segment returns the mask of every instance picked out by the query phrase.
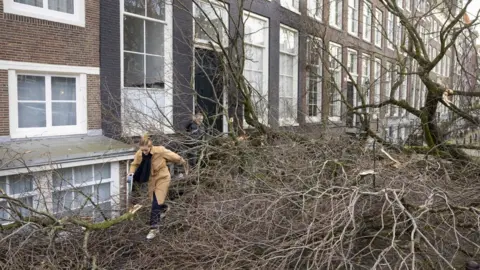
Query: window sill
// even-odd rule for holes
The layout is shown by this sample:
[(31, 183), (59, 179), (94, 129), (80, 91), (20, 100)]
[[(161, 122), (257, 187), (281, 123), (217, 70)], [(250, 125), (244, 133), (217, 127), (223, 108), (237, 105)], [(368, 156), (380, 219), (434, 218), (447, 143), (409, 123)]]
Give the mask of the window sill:
[(85, 2), (81, 0), (75, 5), (75, 14), (70, 14), (56, 11), (45, 8), (36, 7), (25, 4), (17, 3), (12, 0), (4, 0), (4, 13), (8, 13), (23, 16), (35, 18), (50, 21), (83, 27), (85, 27)]
[(329, 26), (334, 29), (340, 31), (342, 31), (342, 26), (334, 25), (330, 23)]

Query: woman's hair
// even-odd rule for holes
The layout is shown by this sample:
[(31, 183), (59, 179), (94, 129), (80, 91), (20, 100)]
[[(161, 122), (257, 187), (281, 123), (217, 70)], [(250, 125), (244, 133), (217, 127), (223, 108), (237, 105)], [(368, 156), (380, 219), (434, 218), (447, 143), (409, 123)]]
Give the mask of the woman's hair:
[(152, 146), (152, 142), (148, 134), (144, 134), (139, 143), (140, 148), (141, 147), (143, 146), (147, 146), (151, 147)]

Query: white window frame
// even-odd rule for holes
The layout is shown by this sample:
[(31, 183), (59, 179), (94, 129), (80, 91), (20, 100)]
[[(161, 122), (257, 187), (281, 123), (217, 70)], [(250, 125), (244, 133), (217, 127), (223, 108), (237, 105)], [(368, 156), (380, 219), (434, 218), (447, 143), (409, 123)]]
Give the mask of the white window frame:
[[(86, 134), (88, 128), (87, 105), (87, 74), (68, 73), (68, 68), (64, 70), (55, 69), (48, 66), (44, 67), (46, 71), (36, 70), (34, 65), (31, 70), (25, 69), (10, 69), (8, 72), (9, 106), (10, 138), (43, 137), (69, 135)], [(24, 128), (20, 128), (18, 124), (18, 85), (17, 76), (20, 75), (44, 76), (46, 86), (45, 90), (46, 108), (46, 114), (47, 120), (46, 127)], [(62, 77), (76, 78), (76, 113), (77, 117), (75, 126), (52, 126), (51, 121), (51, 84), (49, 78), (57, 76)], [(17, 68), (22, 68), (20, 64)], [(42, 65), (37, 66), (42, 67)], [(1, 70), (1, 62), (0, 67)]]
[(405, 10), (409, 12), (411, 11), (411, 1), (413, 0), (405, 0)]
[[(143, 105), (148, 106), (148, 102), (153, 103), (159, 102), (156, 97), (159, 94), (164, 96), (164, 105), (165, 111), (162, 113), (165, 118), (167, 123), (173, 123), (173, 10), (172, 3), (168, 1), (165, 2), (165, 20), (163, 21), (124, 11), (124, 1), (120, 0), (120, 48), (121, 70), (120, 79), (122, 92), (121, 99), (121, 114), (123, 134), (127, 136), (132, 136), (144, 133), (147, 130), (141, 130), (137, 127), (133, 128), (129, 128), (126, 124), (128, 113), (125, 107), (128, 101), (138, 99), (146, 101)], [(124, 17), (125, 15), (157, 22), (164, 23), (164, 80), (165, 84), (164, 89), (138, 88), (125, 88), (124, 83)], [(166, 134), (171, 134), (175, 132), (172, 127), (168, 125), (162, 125), (159, 121), (155, 121), (154, 125)], [(142, 108), (145, 110), (148, 108)]]
[(382, 36), (383, 30), (383, 13), (380, 9), (376, 8), (375, 11), (375, 23), (374, 40), (375, 46), (379, 47), (377, 48), (382, 48), (383, 44), (383, 34)]
[(348, 29), (348, 33), (353, 36), (357, 37), (359, 32), (359, 0), (347, 0), (348, 2)]
[[(279, 51), (280, 55), (285, 54), (294, 57), (293, 64), (293, 76), (292, 89), (293, 93), (291, 93), (295, 109), (297, 115), (291, 116), (294, 118), (284, 118), (280, 117), (281, 114), (280, 109), (281, 96), (279, 91), (279, 101), (278, 105), (279, 111), (279, 122), (280, 126), (295, 126), (299, 124), (297, 120), (298, 116), (298, 58), (298, 54), (299, 32), (295, 29), (282, 24), (280, 24), (280, 33), (284, 29), (293, 32), (295, 35), (295, 44), (296, 52), (292, 54), (293, 53), (285, 52)], [(279, 73), (279, 83), (282, 75)], [(279, 66), (279, 71), (280, 73), (280, 67), (281, 63)]]
[[(317, 123), (321, 122), (322, 114), (322, 110), (323, 106), (322, 101), (323, 89), (323, 64), (321, 60), (324, 53), (320, 52), (320, 56), (317, 63), (315, 67), (318, 71), (320, 73), (319, 76), (322, 77), (322, 80), (317, 82), (317, 96), (316, 105), (319, 109), (316, 116), (310, 116), (309, 111), (311, 103), (310, 102), (310, 77), (307, 71), (307, 81), (306, 85), (307, 89), (306, 94), (307, 92), (307, 122)], [(307, 37), (307, 42), (312, 41), (318, 44), (324, 44), (320, 38), (312, 36)], [(307, 59), (309, 59), (309, 55), (310, 51), (306, 50), (307, 54)], [(308, 61), (308, 64), (311, 65), (310, 61)]]
[(393, 14), (391, 12), (387, 11), (387, 37), (388, 41), (387, 42), (387, 46), (388, 48), (393, 50), (394, 48), (393, 44), (395, 41), (394, 42), (395, 34), (395, 18)]
[[(229, 14), (228, 16), (229, 9), (228, 5), (219, 1), (213, 0), (199, 0), (196, 2), (192, 2), (193, 10), (192, 14), (196, 13), (195, 11), (199, 8), (198, 5), (203, 4), (216, 7), (221, 10), (221, 14), (219, 14), (222, 18), (222, 22), (226, 27), (228, 29), (221, 29), (217, 31), (226, 30), (228, 32), (224, 33), (223, 39), (221, 40), (223, 48), (228, 46), (228, 38), (227, 33), (228, 35), (229, 25)], [(195, 45), (201, 47), (208, 48), (206, 49), (211, 49), (211, 45), (212, 43), (215, 49), (220, 49), (220, 45), (218, 44), (217, 40), (208, 40), (197, 38), (195, 35), (195, 18), (191, 17), (193, 18), (193, 34), (195, 41)], [(166, 6), (168, 1), (166, 1), (165, 4)]]
[(363, 29), (362, 34), (363, 40), (367, 41), (368, 42), (372, 42), (372, 20), (373, 14), (372, 5), (369, 1), (364, 1), (363, 4)]
[[(334, 82), (341, 91), (342, 87), (342, 69), (341, 65), (343, 56), (343, 49), (341, 45), (333, 42), (329, 42), (329, 56), (330, 62), (329, 68), (331, 73), (334, 73)], [(340, 93), (338, 93), (337, 89), (329, 89), (334, 93), (329, 93), (330, 98), (329, 105), (329, 113), (328, 117), (330, 121), (335, 122), (340, 122), (341, 118), (341, 114), (342, 102)], [(335, 52), (332, 51), (335, 50)]]
[[(372, 84), (371, 75), (371, 56), (367, 54), (362, 54), (362, 71), (361, 69), (362, 75), (362, 86), (367, 90), (363, 93), (365, 94), (366, 105), (370, 104), (370, 89)], [(363, 111), (369, 112), (371, 108), (367, 108)], [(368, 83), (367, 85), (367, 81), (368, 79)], [(362, 105), (364, 104), (360, 104), (358, 105)]]
[(299, 14), (299, 0), (280, 0), (280, 4), (282, 7), (287, 9), (291, 11)]
[[(356, 50), (348, 48), (347, 51), (347, 69), (351, 75), (354, 79), (358, 76), (358, 53)], [(354, 55), (354, 62), (352, 66), (351, 56)], [(346, 78), (349, 80), (350, 80), (350, 78)]]
[(85, 27), (85, 0), (75, 0), (74, 5), (74, 14), (71, 14), (48, 9), (48, 0), (43, 0), (43, 7), (38, 7), (20, 3), (14, 2), (14, 0), (3, 0), (4, 13), (8, 13), (23, 16), (62, 23), (81, 27)]
[[(391, 62), (387, 62), (386, 66), (385, 77), (385, 91), (386, 97), (389, 101), (391, 97), (391, 92), (393, 84), (393, 76), (392, 66), (393, 66)], [(392, 104), (389, 104), (387, 107), (387, 117), (392, 116)]]
[[(114, 209), (115, 205), (114, 197), (118, 195), (119, 191), (115, 192), (115, 185), (119, 185), (119, 167), (118, 163), (98, 163), (94, 164), (89, 164), (81, 166), (70, 167), (60, 168), (65, 169), (75, 170), (75, 168), (86, 166), (91, 167), (92, 179), (89, 181), (78, 184), (75, 183), (75, 177), (72, 171), (72, 183), (68, 182), (66, 186), (54, 187), (52, 182), (51, 184), (51, 195), (53, 199), (53, 192), (75, 192), (75, 190), (86, 187), (90, 187), (93, 190), (92, 195), (95, 191), (95, 186), (102, 184), (110, 184), (110, 195), (109, 200), (94, 203), (97, 205), (104, 203), (111, 202), (112, 210)], [(103, 178), (99, 180), (94, 179), (94, 175), (95, 173), (94, 169), (97, 164), (105, 165), (106, 164), (110, 164), (110, 178)], [(52, 198), (52, 205), (50, 211), (55, 214), (59, 214), (64, 211), (54, 211), (53, 203), (54, 203)], [(74, 205), (70, 210), (73, 211), (83, 209)], [(52, 177), (49, 178), (53, 180), (53, 174), (57, 172), (51, 171)], [(85, 207), (91, 206), (89, 202), (82, 207)], [(74, 204), (75, 200), (74, 195), (72, 195), (73, 201)], [(88, 199), (80, 193), (80, 195), (86, 199)], [(95, 201), (95, 197), (91, 199)], [(112, 190), (114, 191), (112, 196)], [(92, 211), (96, 211), (95, 209)]]
[[(0, 173), (0, 177), (6, 177), (7, 181), (12, 176), (23, 173), (33, 175), (33, 187), (32, 191), (19, 194), (10, 194), (8, 185), (5, 192), (13, 198), (19, 199), (26, 197), (33, 197), (33, 207), (40, 211), (48, 212), (54, 214), (53, 209), (53, 203), (52, 199), (54, 190), (52, 180), (52, 175), (56, 169), (65, 168), (71, 168), (83, 166), (93, 166), (97, 164), (101, 164), (110, 163), (110, 179), (95, 180), (77, 185), (77, 187), (100, 184), (110, 183), (110, 199), (112, 211), (111, 216), (114, 217), (118, 216), (118, 212), (122, 199), (121, 195), (120, 183), (122, 176), (120, 173), (120, 164), (118, 159), (100, 159), (93, 161), (91, 160), (74, 162), (61, 164), (51, 164), (47, 166), (38, 167), (34, 167), (32, 171), (24, 169), (18, 170), (5, 170)], [(3, 225), (11, 223), (7, 221)]]
[(317, 20), (318, 21), (322, 21), (323, 13), (323, 8), (324, 10), (323, 4), (323, 0), (307, 0), (307, 12), (309, 16)]
[[(375, 83), (373, 97), (374, 104), (377, 105), (380, 103), (381, 99), (381, 94), (382, 76), (381, 72), (382, 66), (382, 59), (376, 57), (374, 63), (374, 74), (375, 78), (374, 79)], [(379, 108), (375, 108), (375, 110), (374, 119), (378, 118)]]
[[(262, 91), (266, 91), (261, 93), (263, 98), (267, 104), (267, 108), (266, 112), (261, 112), (261, 116), (259, 111), (257, 113), (259, 117), (259, 121), (264, 125), (268, 125), (268, 116), (269, 94), (268, 90), (269, 72), (268, 73), (269, 61), (269, 19), (251, 12), (245, 11), (243, 12), (244, 24), (248, 23), (248, 18), (252, 18), (263, 21), (265, 22), (266, 26), (262, 31), (264, 31), (264, 45), (261, 45), (250, 43), (245, 39), (245, 45), (249, 46), (253, 46), (259, 48), (263, 48), (263, 67), (262, 71), (263, 75), (262, 86)], [(244, 126), (249, 127), (244, 118)]]
[(343, 0), (333, 0), (329, 1), (329, 25), (334, 28), (341, 30), (342, 29), (343, 15)]

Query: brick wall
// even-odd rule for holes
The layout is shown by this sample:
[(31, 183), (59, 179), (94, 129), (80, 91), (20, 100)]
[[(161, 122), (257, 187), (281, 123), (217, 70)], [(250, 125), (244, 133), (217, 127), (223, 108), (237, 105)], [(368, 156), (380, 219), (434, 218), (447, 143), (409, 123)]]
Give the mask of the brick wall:
[(88, 129), (101, 129), (101, 111), (100, 88), (100, 76), (96, 75), (87, 75), (87, 101), (88, 105), (87, 109), (88, 123)]
[(54, 22), (27, 17), (3, 13), (3, 1), (0, 1), (0, 59), (5, 60), (68, 65), (99, 67), (99, 21), (100, 9), (98, 0), (85, 0), (86, 10), (85, 27), (80, 27)]
[(8, 106), (9, 102), (8, 95), (8, 71), (6, 70), (0, 70), (0, 136), (5, 136), (9, 135), (9, 110)]
[[(0, 60), (4, 60), (50, 64), (94, 67), (100, 67), (100, 4), (98, 0), (85, 0), (85, 27), (81, 27), (33, 18), (3, 13), (3, 1), (0, 0)], [(88, 75), (87, 79), (88, 123), (88, 129), (101, 129), (100, 76)], [(0, 136), (9, 136), (8, 92), (7, 70), (0, 70)]]

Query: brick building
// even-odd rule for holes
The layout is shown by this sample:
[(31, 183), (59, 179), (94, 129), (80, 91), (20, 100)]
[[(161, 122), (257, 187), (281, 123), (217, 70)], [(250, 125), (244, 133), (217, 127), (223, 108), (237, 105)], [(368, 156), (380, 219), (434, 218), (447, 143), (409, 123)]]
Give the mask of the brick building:
[[(100, 86), (100, 2), (95, 0), (72, 0), (66, 1), (44, 0), (0, 0), (0, 188), (9, 195), (20, 199), (29, 206), (60, 215), (82, 211), (82, 215), (100, 217), (100, 208), (109, 216), (121, 207), (120, 203), (124, 197), (124, 178), (127, 160), (133, 156), (133, 150), (130, 146), (103, 136)], [(7, 206), (4, 200), (0, 205), (0, 222), (5, 222), (12, 213), (1, 206)]]

